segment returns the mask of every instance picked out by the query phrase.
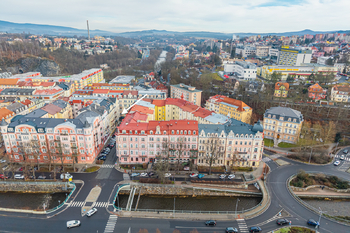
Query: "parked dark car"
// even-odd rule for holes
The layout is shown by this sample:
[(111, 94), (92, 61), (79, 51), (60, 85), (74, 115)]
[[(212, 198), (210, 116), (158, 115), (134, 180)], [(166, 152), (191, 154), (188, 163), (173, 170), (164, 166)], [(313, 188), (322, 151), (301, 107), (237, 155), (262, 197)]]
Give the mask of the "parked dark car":
[(319, 224), (319, 222), (318, 222), (313, 219), (308, 219), (307, 224), (313, 226), (318, 226)]
[(250, 227), (249, 232), (253, 233), (256, 232), (260, 232), (263, 230), (259, 227)]
[(209, 220), (205, 222), (205, 225), (208, 226), (215, 226), (216, 225), (216, 221), (214, 220)]
[(291, 224), (291, 221), (290, 221), (286, 219), (278, 219), (276, 222), (277, 225), (284, 225)]
[(150, 177), (154, 175), (156, 173), (152, 172), (149, 172), (148, 175)]
[(101, 156), (97, 158), (99, 159), (97, 160), (101, 160), (105, 161), (106, 160), (106, 156)]

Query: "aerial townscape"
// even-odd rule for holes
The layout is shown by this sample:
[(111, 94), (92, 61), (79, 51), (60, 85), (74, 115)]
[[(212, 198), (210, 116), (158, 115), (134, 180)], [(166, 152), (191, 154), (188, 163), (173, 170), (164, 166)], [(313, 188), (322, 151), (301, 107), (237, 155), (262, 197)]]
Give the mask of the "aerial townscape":
[[(17, 5), (6, 0), (5, 13), (0, 19), (0, 208), (1, 232), (51, 232), (200, 233), (204, 232), (335, 233), (350, 232), (350, 31), (346, 27), (350, 3), (339, 1), (332, 4), (326, 1), (282, 3), (270, 1), (232, 4), (198, 2), (180, 6), (168, 0), (152, 7), (141, 1), (116, 5), (107, 1), (104, 6), (88, 0), (84, 5), (58, 6), (48, 3), (34, 8), (24, 1), (18, 0), (29, 9), (19, 10), (13, 17)], [(312, 8), (315, 4), (325, 16), (317, 16), (298, 7)], [(344, 14), (344, 23), (333, 20)], [(144, 16), (153, 11), (154, 18)], [(259, 11), (270, 12), (268, 17)], [(327, 10), (336, 9), (336, 14)]]

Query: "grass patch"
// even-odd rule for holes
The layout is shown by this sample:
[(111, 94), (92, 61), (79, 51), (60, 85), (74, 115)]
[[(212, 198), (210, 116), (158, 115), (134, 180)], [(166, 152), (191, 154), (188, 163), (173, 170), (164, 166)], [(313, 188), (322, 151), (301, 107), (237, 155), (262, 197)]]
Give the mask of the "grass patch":
[(347, 189), (350, 187), (349, 182), (340, 179), (336, 176), (327, 176), (323, 174), (320, 174), (310, 175), (301, 169), (294, 179), (290, 181), (290, 185), (297, 187), (303, 188), (314, 185), (327, 186), (331, 188), (342, 189)]
[(284, 142), (280, 142), (278, 145), (278, 147), (285, 148), (296, 147), (297, 145), (289, 143)]
[(269, 147), (273, 147), (274, 145), (274, 141), (271, 139), (264, 138), (263, 141), (264, 139), (264, 145)]
[[(220, 172), (221, 173), (225, 172), (225, 167), (223, 166), (221, 167), (211, 167), (211, 171), (212, 173), (216, 173)], [(204, 173), (208, 173), (209, 171), (209, 167), (205, 166), (198, 166), (197, 170), (199, 171), (197, 172)]]
[(300, 227), (284, 227), (286, 228), (282, 228), (276, 231), (273, 232), (275, 233), (315, 233), (315, 231), (308, 228)]
[(214, 80), (223, 81), (223, 77), (222, 79), (217, 73), (213, 73), (212, 76)]
[(230, 168), (234, 171), (239, 171), (248, 172), (253, 171), (253, 168), (251, 167), (246, 167), (234, 166)]
[(312, 154), (311, 159), (310, 161), (310, 153), (299, 153), (297, 154), (292, 154), (285, 156), (288, 158), (292, 159), (306, 163), (310, 162), (316, 164), (327, 164), (331, 162), (332, 160), (332, 159), (329, 155), (323, 154)]
[(94, 167), (90, 167), (86, 169), (85, 168), (85, 172), (94, 172), (100, 169), (100, 167), (96, 166), (92, 166)]

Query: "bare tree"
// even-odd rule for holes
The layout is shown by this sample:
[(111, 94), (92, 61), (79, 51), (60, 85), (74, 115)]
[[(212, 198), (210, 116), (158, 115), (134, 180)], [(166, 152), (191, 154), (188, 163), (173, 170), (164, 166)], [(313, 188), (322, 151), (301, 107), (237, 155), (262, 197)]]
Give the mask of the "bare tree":
[(162, 144), (162, 150), (156, 155), (157, 159), (157, 161), (153, 166), (153, 167), (157, 174), (159, 179), (164, 183), (166, 181), (165, 172), (166, 174), (169, 170), (169, 159), (172, 153), (174, 152), (173, 145), (167, 141), (163, 141)]
[(209, 166), (209, 176), (211, 173), (212, 165), (216, 163), (219, 158), (223, 157), (224, 153), (224, 148), (223, 144), (218, 136), (211, 136), (204, 141), (206, 141), (205, 146), (204, 146), (206, 150), (204, 156), (205, 154), (205, 161)]
[(175, 152), (177, 156), (177, 168), (179, 172), (180, 166), (180, 159), (184, 152), (185, 152), (186, 148), (186, 144), (183, 137), (179, 137), (181, 138), (177, 138), (177, 143), (175, 145), (176, 152)]

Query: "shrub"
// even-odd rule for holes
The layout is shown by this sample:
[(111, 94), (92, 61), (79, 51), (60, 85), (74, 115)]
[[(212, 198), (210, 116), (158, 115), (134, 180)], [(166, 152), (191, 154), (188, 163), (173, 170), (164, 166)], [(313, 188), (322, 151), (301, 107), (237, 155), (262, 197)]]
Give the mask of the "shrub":
[(139, 181), (141, 183), (154, 183), (158, 184), (161, 183), (159, 179), (157, 178), (140, 178)]

